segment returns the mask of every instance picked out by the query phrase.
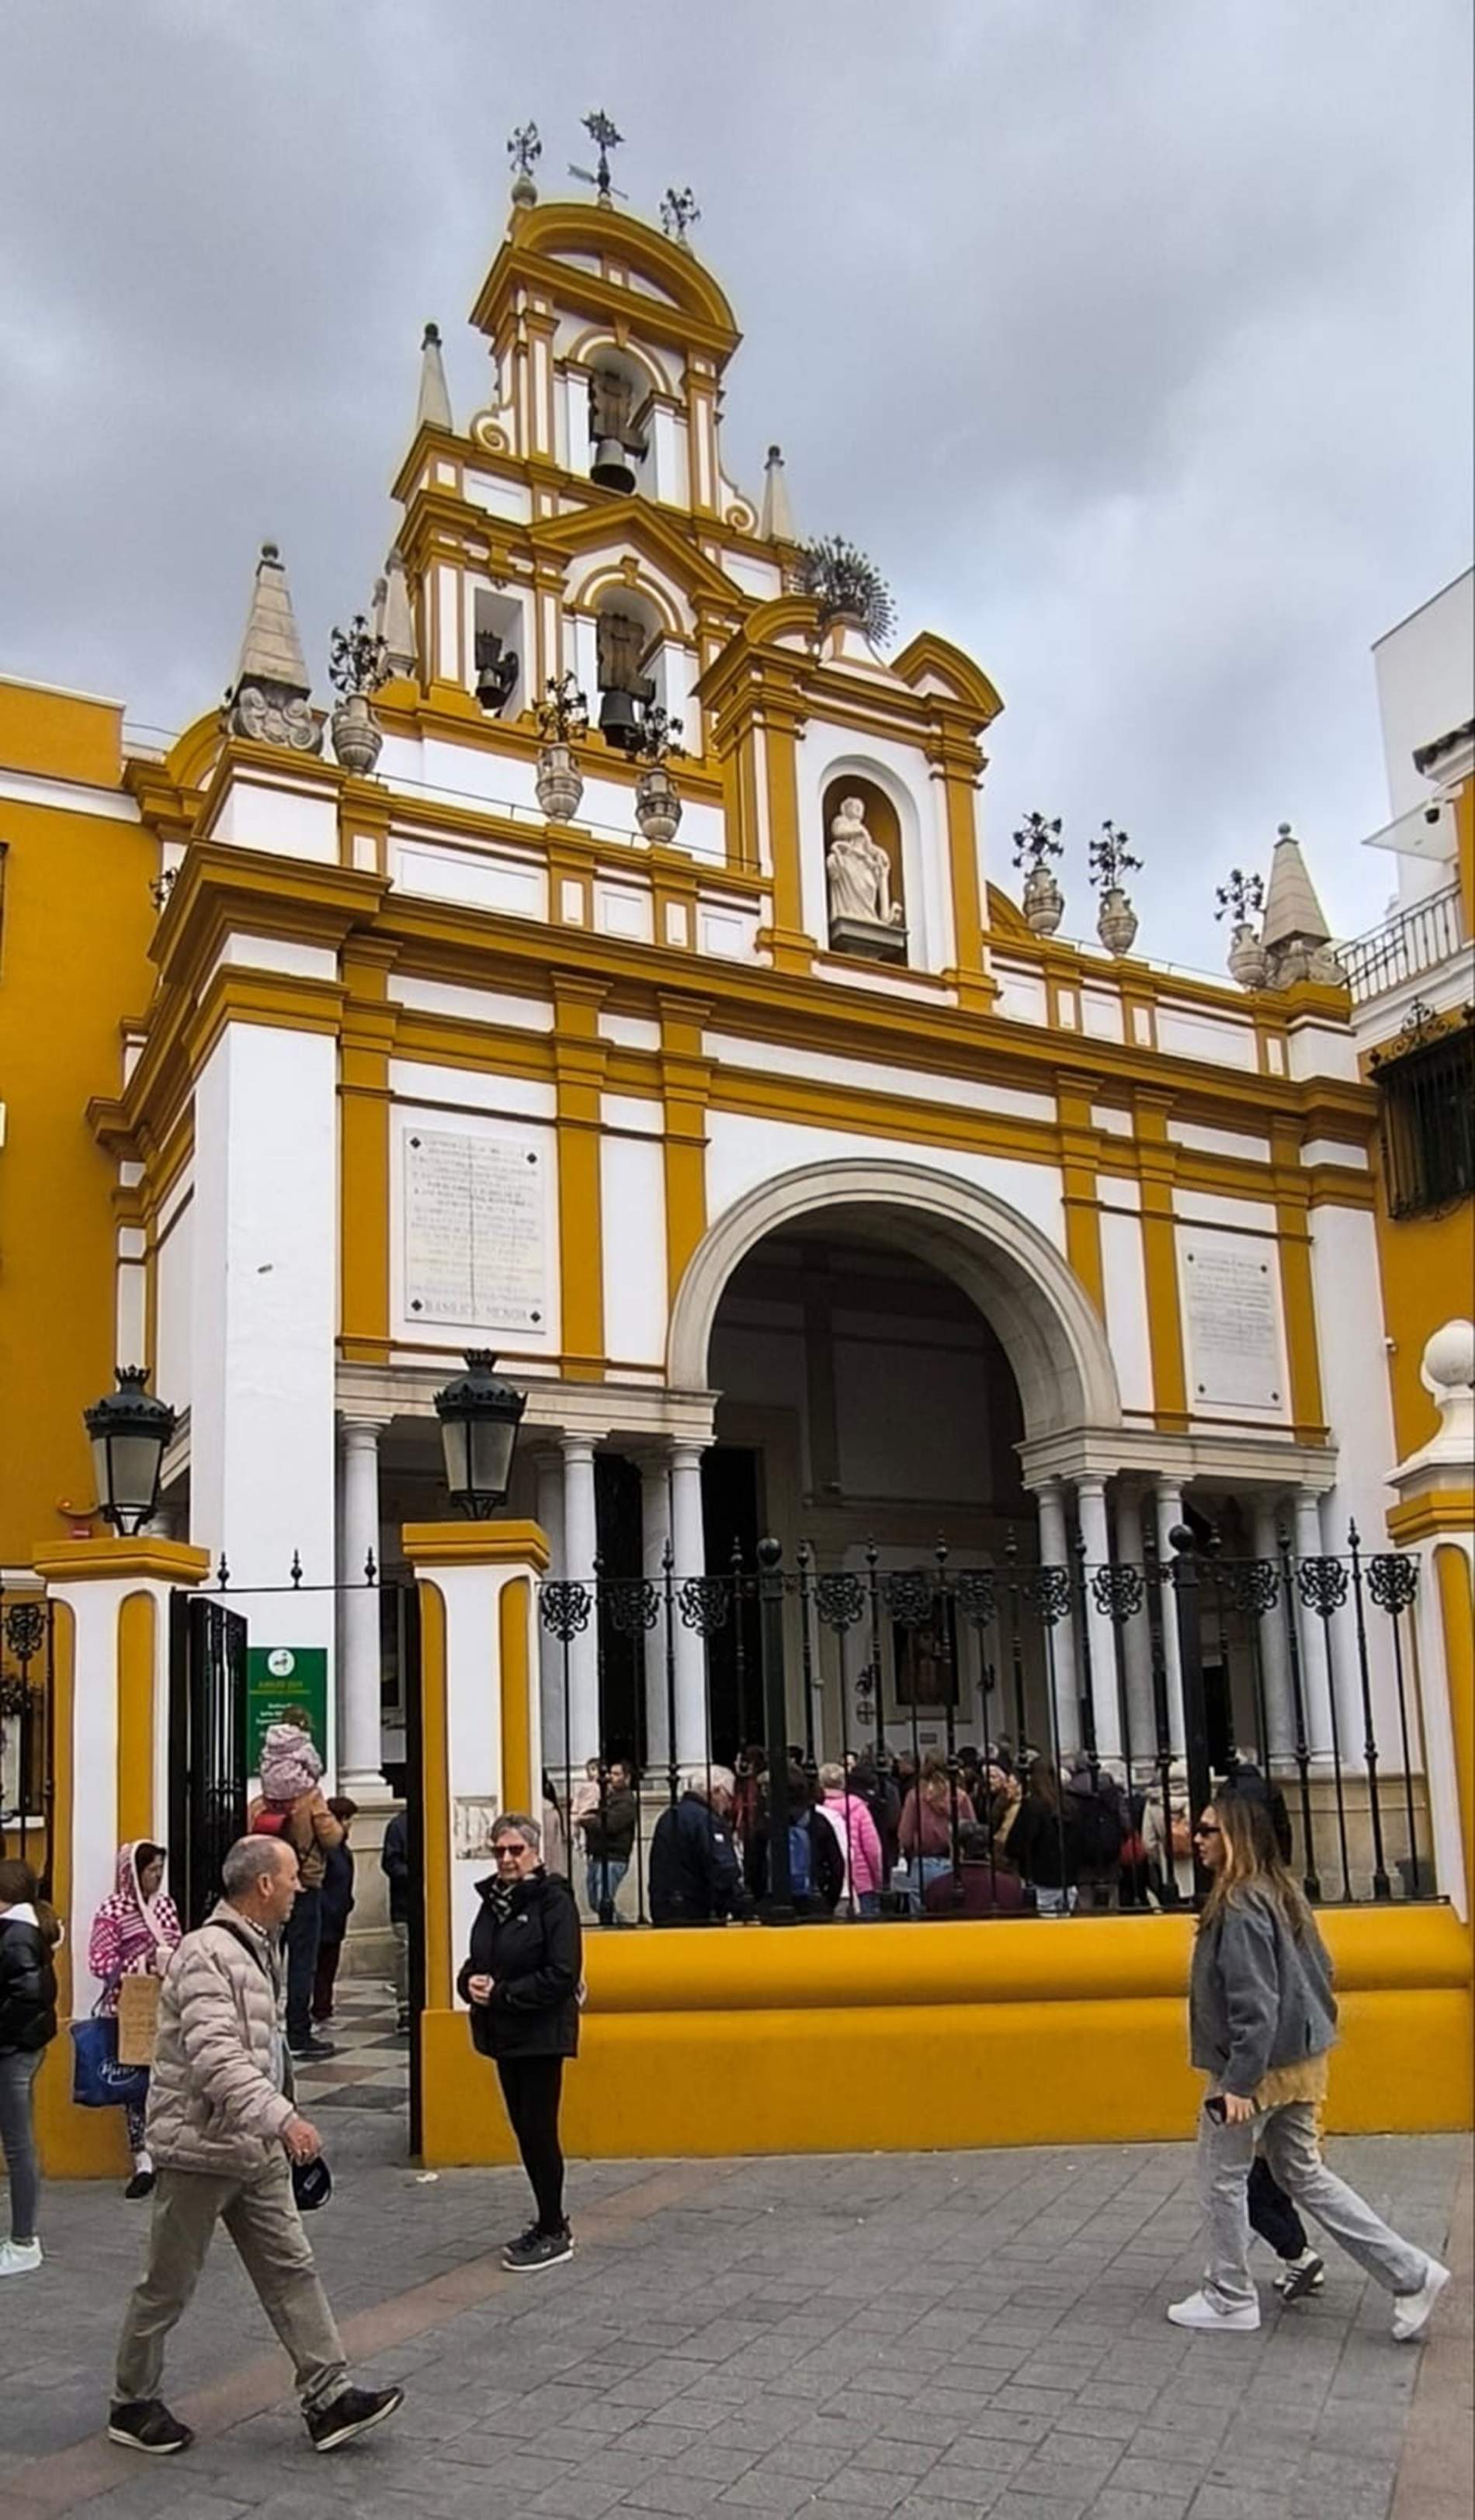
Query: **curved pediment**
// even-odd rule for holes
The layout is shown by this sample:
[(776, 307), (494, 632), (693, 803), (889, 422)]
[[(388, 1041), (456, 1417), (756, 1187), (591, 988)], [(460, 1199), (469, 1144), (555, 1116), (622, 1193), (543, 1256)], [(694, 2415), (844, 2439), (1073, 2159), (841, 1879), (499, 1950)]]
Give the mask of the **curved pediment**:
[(985, 726), (1000, 713), (1004, 703), (991, 680), (965, 652), (938, 634), (926, 630), (913, 638), (892, 662), (894, 671), (909, 688), (923, 696), (934, 695), (952, 700), (969, 710)]
[(701, 341), (722, 365), (742, 338), (727, 295), (690, 250), (628, 214), (588, 202), (554, 202), (520, 211), (484, 286), (471, 319), (484, 331), (493, 331), (507, 297), (516, 284), (539, 286), (561, 304), (577, 304), (664, 334), (683, 334)]

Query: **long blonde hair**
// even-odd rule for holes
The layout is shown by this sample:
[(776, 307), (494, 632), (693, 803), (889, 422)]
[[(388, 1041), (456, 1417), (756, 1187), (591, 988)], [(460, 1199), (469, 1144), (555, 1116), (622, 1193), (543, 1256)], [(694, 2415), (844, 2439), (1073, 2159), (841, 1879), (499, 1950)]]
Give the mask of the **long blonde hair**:
[(1215, 1797), (1211, 1806), (1223, 1838), (1224, 1859), (1215, 1876), (1199, 1918), (1200, 1932), (1214, 1921), (1243, 1889), (1256, 1888), (1272, 1897), (1282, 1909), (1293, 1936), (1300, 1942), (1312, 1928), (1311, 1911), (1302, 1891), (1286, 1868), (1276, 1841), (1268, 1806), (1242, 1793), (1224, 1792)]

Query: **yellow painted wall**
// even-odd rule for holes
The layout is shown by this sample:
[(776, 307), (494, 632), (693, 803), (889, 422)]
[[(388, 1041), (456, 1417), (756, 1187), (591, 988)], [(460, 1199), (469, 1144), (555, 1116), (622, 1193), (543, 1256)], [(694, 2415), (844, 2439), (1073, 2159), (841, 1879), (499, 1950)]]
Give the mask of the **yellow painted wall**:
[[(0, 1563), (29, 1564), (35, 1544), (66, 1534), (59, 1503), (93, 1504), (91, 1468), (79, 1412), (112, 1385), (115, 1342), (115, 1166), (91, 1136), (85, 1114), (90, 1098), (115, 1091), (120, 1080), (119, 1021), (147, 1008), (152, 974), (146, 951), (155, 917), (148, 886), (157, 869), (157, 845), (139, 825), (2, 799), (0, 840), (5, 849), (0, 935), (0, 1100), (6, 1104), (6, 1142), (0, 1152), (0, 1383), (13, 1439), (0, 1446)], [(121, 765), (119, 710), (0, 682), (0, 766), (118, 788)]]
[[(1187, 2066), (1185, 1995), (1192, 1928), (1187, 1918), (1125, 1918), (689, 1932), (589, 1937), (580, 2059), (569, 2074), (563, 2127), (569, 2151), (590, 2159), (1180, 2138), (1191, 2132), (1201, 2081)], [(1329, 2125), (1340, 2131), (1428, 2131), (1472, 2123), (1470, 1936), (1448, 1909), (1328, 1912), (1322, 1921), (1336, 1962), (1344, 2031), (1333, 2073)], [(472, 2050), (465, 2015), (438, 2009), (423, 2019), (425, 2160), (437, 2167), (515, 2158), (490, 2066)]]

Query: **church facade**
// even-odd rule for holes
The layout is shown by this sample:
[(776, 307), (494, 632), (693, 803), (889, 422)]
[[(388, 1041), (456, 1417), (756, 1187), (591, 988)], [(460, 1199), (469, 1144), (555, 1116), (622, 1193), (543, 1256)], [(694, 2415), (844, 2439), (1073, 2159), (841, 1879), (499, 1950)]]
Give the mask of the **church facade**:
[[(1061, 891), (1053, 828), (1037, 817), (1011, 840), (990, 824), (986, 749), (1002, 702), (978, 663), (927, 630), (890, 643), (887, 593), (855, 551), (798, 536), (776, 449), (755, 493), (735, 479), (720, 406), (740, 336), (725, 295), (686, 244), (602, 202), (537, 203), (526, 175), (472, 320), (489, 347), (486, 405), (459, 425), (431, 330), (414, 437), (394, 484), (401, 518), (370, 619), (337, 643), (332, 711), (314, 705), (281, 554), (263, 548), (231, 694), (162, 751), (127, 741), (113, 703), (0, 685), (9, 878), (6, 1375), (39, 1436), (3, 1472), (5, 1580), (23, 1580), (37, 1548), (94, 1528), (78, 1414), (117, 1364), (141, 1363), (177, 1415), (159, 1527), (225, 1563), (257, 1643), (326, 1656), (331, 1763), (346, 1791), (376, 1791), (403, 1723), (376, 1616), (332, 1589), (399, 1562), (401, 1526), (439, 1510), (435, 1394), (469, 1349), (490, 1349), (529, 1397), (511, 1506), (548, 1533), (556, 1573), (702, 1573), (770, 1531), (825, 1570), (911, 1566), (943, 1538), (960, 1562), (1140, 1566), (1186, 1520), (1235, 1558), (1338, 1557), (1351, 1524), (1385, 1547), (1395, 1437), (1379, 1270), (1376, 1095), (1299, 843), (1280, 834), (1264, 908), (1237, 901), (1232, 979), (1195, 980), (1138, 954), (1126, 834), (1095, 843), (1096, 935)], [(1289, 1751), (1295, 1659), (1314, 1764), (1364, 1734), (1363, 1673), (1351, 1647), (1303, 1604), (1290, 1654), (1279, 1623), (1222, 1675), (1224, 1738), (1266, 1757)], [(731, 1756), (746, 1710), (704, 1701), (700, 1637), (683, 1632), (672, 1720), (657, 1682), (619, 1721), (647, 1760)], [(1150, 1638), (1118, 1643), (1097, 1603), (1095, 1752), (1124, 1765), (1154, 1737)], [(908, 1710), (857, 1638), (825, 1642), (818, 1745), (833, 1756), (877, 1687), (903, 1739)], [(608, 1746), (593, 1629), (571, 1642), (572, 1758)], [(1079, 1748), (1070, 1622), (1057, 1638), (1054, 1708), (1031, 1675), (1030, 1729)], [(992, 1732), (986, 1645), (960, 1646), (958, 1732)], [(1381, 1732), (1398, 1737), (1393, 1665), (1379, 1640), (1370, 1680)], [(1172, 1749), (1184, 1738), (1172, 1626), (1163, 1635)]]

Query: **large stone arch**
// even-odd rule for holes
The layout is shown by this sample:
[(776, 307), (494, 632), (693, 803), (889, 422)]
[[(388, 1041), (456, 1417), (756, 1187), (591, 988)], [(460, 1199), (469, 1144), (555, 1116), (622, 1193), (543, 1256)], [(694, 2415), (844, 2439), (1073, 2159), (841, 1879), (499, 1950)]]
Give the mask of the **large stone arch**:
[(1019, 1383), (1027, 1441), (1081, 1427), (1109, 1429), (1121, 1424), (1121, 1404), (1115, 1371), (1101, 1323), (1079, 1281), (1043, 1234), (998, 1195), (941, 1171), (913, 1162), (855, 1158), (809, 1165), (768, 1180), (744, 1193), (713, 1224), (687, 1265), (671, 1310), (668, 1350), (668, 1378), (674, 1388), (705, 1388), (712, 1328), (723, 1291), (738, 1262), (768, 1234), (815, 1217), (886, 1240), (929, 1261), (967, 1291), (991, 1324)]

